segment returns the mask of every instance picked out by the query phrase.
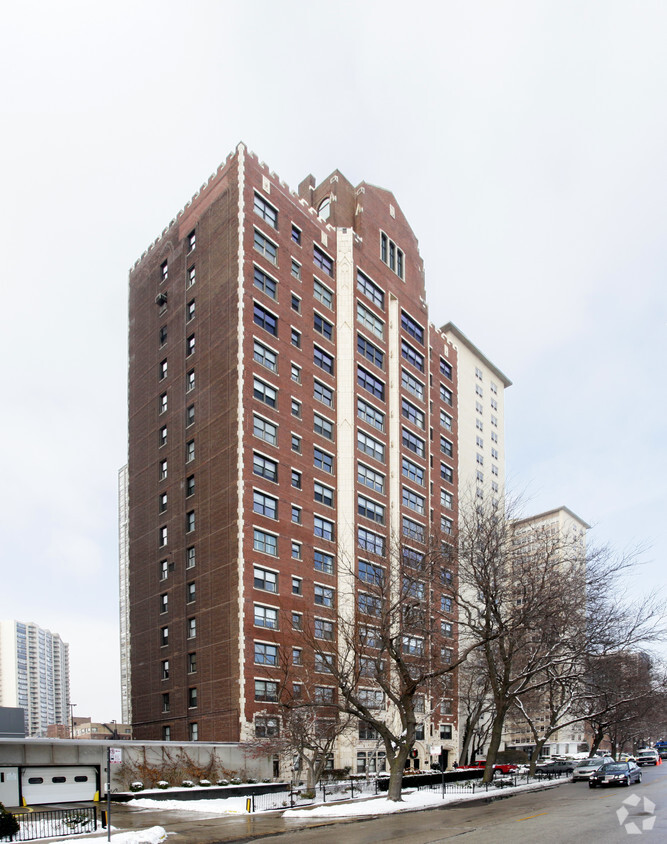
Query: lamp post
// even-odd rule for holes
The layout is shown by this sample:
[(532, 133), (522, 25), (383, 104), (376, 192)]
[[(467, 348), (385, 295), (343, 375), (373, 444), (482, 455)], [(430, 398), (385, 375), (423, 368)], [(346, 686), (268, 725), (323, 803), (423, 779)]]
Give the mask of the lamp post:
[(74, 736), (74, 732), (73, 713), (74, 707), (78, 704), (70, 703), (69, 702), (70, 712), (70, 731), (71, 737), (73, 740)]

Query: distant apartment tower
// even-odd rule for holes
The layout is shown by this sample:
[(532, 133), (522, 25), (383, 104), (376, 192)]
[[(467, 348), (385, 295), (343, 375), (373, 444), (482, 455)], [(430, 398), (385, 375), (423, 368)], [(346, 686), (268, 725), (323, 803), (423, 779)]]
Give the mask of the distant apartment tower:
[(460, 503), (462, 507), (482, 498), (486, 503), (504, 500), (505, 485), (504, 390), (513, 383), (450, 321), (440, 329), (457, 351), (458, 413), (458, 470)]
[(122, 723), (131, 724), (131, 689), (129, 617), (129, 512), (128, 489), (128, 470), (127, 465), (119, 469), (118, 480), (119, 545), (119, 621), (120, 643), (121, 699)]
[[(136, 739), (236, 741), (264, 734), (275, 720), (277, 689), (288, 646), (304, 615), (311, 614), (334, 643), (338, 615), (359, 611), (356, 602), (338, 600), (350, 591), (350, 577), (339, 561), (352, 561), (355, 569), (394, 540), (417, 547), (434, 533), (451, 534), (457, 518), (457, 361), (452, 343), (429, 322), (422, 264), (415, 237), (391, 192), (365, 183), (353, 187), (338, 170), (318, 186), (311, 175), (294, 192), (241, 144), (130, 271), (129, 440), (129, 641), (133, 730)], [(457, 715), (442, 710), (417, 749), (425, 765), (433, 743), (454, 753)], [(360, 770), (378, 745), (360, 734), (354, 753)], [(304, 683), (307, 669), (297, 663), (289, 665), (290, 683)], [(313, 680), (329, 695), (327, 674)]]
[(24, 708), (26, 721), (26, 734), (31, 737), (46, 737), (48, 726), (54, 724), (67, 724), (69, 700), (69, 647), (59, 636), (32, 623), (23, 623), (12, 620), (1, 620), (0, 625), (0, 706)]

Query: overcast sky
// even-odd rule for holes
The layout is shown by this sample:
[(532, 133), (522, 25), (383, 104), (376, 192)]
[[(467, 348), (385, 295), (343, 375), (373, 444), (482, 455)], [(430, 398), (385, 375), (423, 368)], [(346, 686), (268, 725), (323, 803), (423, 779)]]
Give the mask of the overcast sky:
[(252, 2), (24, 2), (6, 8), (0, 33), (2, 307), (0, 317), (5, 396), (0, 426), (2, 449), (2, 616), (35, 622), (60, 633), (71, 647), (71, 697), (77, 713), (97, 720), (120, 719), (118, 640), (117, 471), (126, 460), (127, 278), (129, 268), (241, 139), (293, 188), (310, 172), (320, 181), (337, 167), (354, 183), (365, 180), (392, 190), (420, 241), (432, 322), (453, 321), (514, 383), (506, 394), (507, 473), (513, 490), (527, 491), (530, 512), (566, 505), (595, 527), (588, 539), (623, 549), (644, 544), (642, 586), (663, 585), (667, 542), (665, 400), (667, 126), (667, 3), (637, 0), (488, 2), (363, 2)]

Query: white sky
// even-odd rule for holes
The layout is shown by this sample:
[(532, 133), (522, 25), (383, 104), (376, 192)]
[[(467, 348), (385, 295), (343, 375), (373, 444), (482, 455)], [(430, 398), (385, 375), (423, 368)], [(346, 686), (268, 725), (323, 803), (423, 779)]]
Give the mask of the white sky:
[(319, 181), (339, 167), (354, 184), (364, 179), (392, 190), (421, 242), (432, 321), (454, 321), (515, 384), (506, 393), (507, 469), (512, 488), (527, 491), (532, 512), (565, 504), (595, 527), (591, 539), (624, 548), (644, 543), (642, 586), (661, 585), (665, 579), (665, 401), (667, 126), (667, 4), (640, 0), (398, 3), (392, 0), (197, 2), (23, 2), (6, 9), (0, 34), (1, 224), (3, 300), (0, 328), (6, 392), (0, 428), (4, 477), (0, 510), (3, 570), (1, 616), (30, 620), (60, 633), (71, 645), (72, 697), (77, 713), (101, 720), (120, 718), (117, 616), (117, 469), (126, 461), (127, 270), (241, 139), (293, 187), (311, 171)]

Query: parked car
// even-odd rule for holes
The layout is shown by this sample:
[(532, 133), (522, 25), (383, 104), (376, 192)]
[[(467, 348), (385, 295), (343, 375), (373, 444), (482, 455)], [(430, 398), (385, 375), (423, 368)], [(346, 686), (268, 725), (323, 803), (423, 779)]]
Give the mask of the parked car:
[(590, 775), (589, 782), (589, 788), (615, 785), (628, 786), (634, 782), (641, 782), (642, 776), (642, 772), (636, 763), (632, 762), (614, 762), (604, 765)]
[(649, 748), (644, 748), (639, 751), (637, 757), (637, 764), (641, 766), (648, 765), (658, 765), (659, 755), (655, 749)]
[(554, 760), (547, 762), (541, 762), (536, 765), (536, 773), (572, 773), (577, 763), (575, 760)]
[(613, 763), (614, 759), (606, 755), (602, 757), (592, 757), (588, 759), (580, 761), (575, 767), (573, 771), (572, 778), (574, 782), (582, 780), (588, 780), (592, 773), (596, 771), (605, 764)]
[(635, 762), (635, 764), (637, 760), (635, 756), (631, 754), (621, 753), (619, 761), (630, 762)]
[[(503, 774), (507, 774), (515, 772), (518, 770), (518, 765), (511, 763), (497, 763), (493, 765), (494, 773), (499, 772)], [(475, 770), (484, 769), (486, 765), (486, 760), (478, 760), (468, 765), (459, 765), (456, 770)]]

